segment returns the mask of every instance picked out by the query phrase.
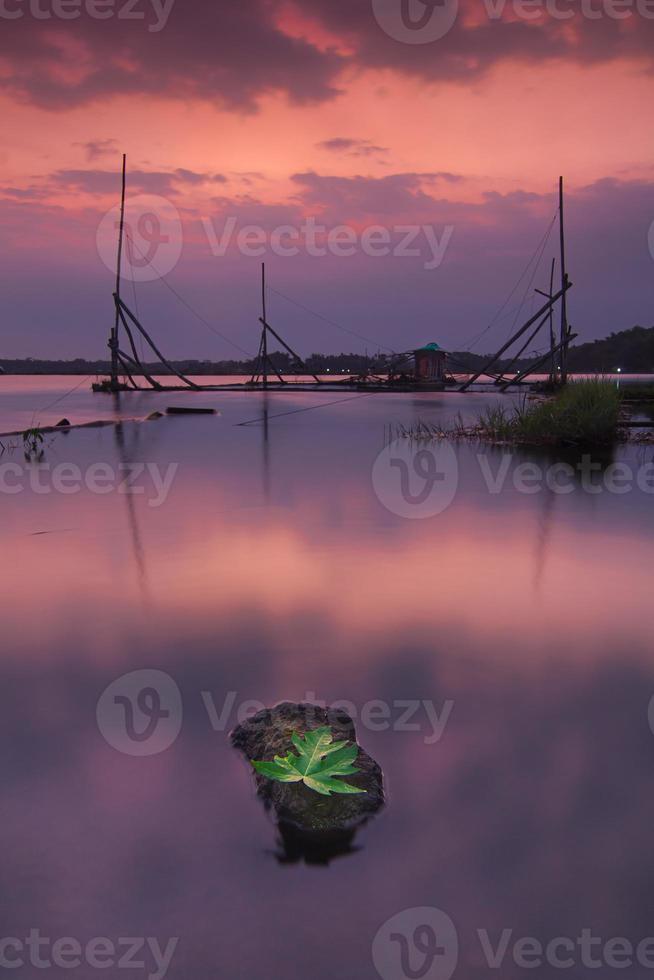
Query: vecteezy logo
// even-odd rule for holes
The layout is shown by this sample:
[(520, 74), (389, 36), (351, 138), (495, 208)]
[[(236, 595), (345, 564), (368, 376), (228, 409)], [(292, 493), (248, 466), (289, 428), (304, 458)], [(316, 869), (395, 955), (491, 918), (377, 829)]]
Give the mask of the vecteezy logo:
[(654, 734), (654, 696), (652, 696), (649, 702), (648, 707), (648, 721), (651, 732)]
[(458, 933), (450, 917), (441, 910), (431, 907), (419, 907), (402, 911), (385, 922), (377, 932), (372, 945), (372, 955), (374, 966), (382, 980), (450, 980), (458, 961)]
[(157, 670), (144, 669), (128, 673), (113, 681), (104, 691), (98, 701), (96, 712), (98, 726), (102, 735), (111, 746), (122, 753), (134, 756), (149, 756), (163, 752), (175, 741), (181, 729), (183, 712), (181, 694), (175, 681), (167, 673)]
[(375, 460), (372, 473), (373, 488), (380, 502), (391, 512), (399, 516), (413, 519), (428, 518), (441, 513), (448, 508), (453, 501), (458, 487), (458, 466), (456, 454), (450, 443), (442, 442), (427, 446), (414, 443), (406, 439), (398, 439), (383, 449)]
[(423, 44), (432, 43), (445, 37), (454, 26), (458, 13), (459, 0), (372, 0), (374, 16), (382, 30), (393, 39), (408, 44)]
[[(125, 205), (124, 232), (121, 267), (122, 275), (131, 281), (140, 282), (154, 281), (168, 274), (176, 265), (181, 255), (183, 236), (179, 213), (171, 202), (161, 197), (143, 194), (128, 198)], [(111, 271), (115, 271), (120, 223), (120, 209), (116, 206), (106, 213), (98, 226), (96, 241), (98, 253), (103, 262)]]

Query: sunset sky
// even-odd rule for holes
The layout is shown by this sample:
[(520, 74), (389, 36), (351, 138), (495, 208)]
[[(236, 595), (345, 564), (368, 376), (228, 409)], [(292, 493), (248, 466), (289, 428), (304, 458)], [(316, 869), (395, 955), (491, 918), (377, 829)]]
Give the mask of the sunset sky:
[[(425, 5), (421, 0), (231, 0), (3, 0), (0, 78), (4, 134), (0, 194), (2, 237), (0, 357), (104, 357), (112, 309), (115, 215), (104, 217), (119, 201), (121, 153), (127, 153), (130, 232), (123, 296), (171, 357), (238, 358), (257, 350), (261, 260), (267, 263), (270, 320), (300, 352), (407, 348), (433, 339), (450, 349), (493, 350), (534, 308), (534, 287), (547, 288), (550, 262), (557, 251), (555, 218), (558, 174), (566, 176), (571, 324), (583, 341), (654, 320), (654, 126), (654, 2), (598, 0), (517, 3), (480, 0)], [(451, 29), (431, 41), (405, 26), (401, 18), (403, 2), (414, 22), (450, 17)], [(237, 236), (247, 227), (265, 243), (244, 255)], [(323, 227), (312, 255), (301, 232), (308, 220)], [(151, 251), (154, 215), (170, 242)], [(349, 229), (334, 250), (324, 238), (343, 224)], [(219, 248), (225, 227), (234, 229), (226, 248)], [(409, 233), (411, 255), (396, 254)], [(364, 244), (377, 234), (377, 249), (379, 256)]]

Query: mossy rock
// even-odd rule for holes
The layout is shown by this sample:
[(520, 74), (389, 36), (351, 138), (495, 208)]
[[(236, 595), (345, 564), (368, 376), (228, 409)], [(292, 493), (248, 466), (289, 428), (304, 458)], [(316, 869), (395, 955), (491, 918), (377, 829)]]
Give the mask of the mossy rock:
[(355, 764), (361, 772), (346, 777), (347, 781), (364, 790), (362, 794), (321, 796), (302, 783), (280, 783), (252, 771), (258, 795), (267, 810), (273, 811), (288, 855), (328, 859), (338, 853), (349, 851), (355, 834), (371, 817), (380, 811), (384, 804), (383, 774), (379, 765), (357, 743), (355, 726), (350, 716), (341, 709), (322, 708), (308, 703), (284, 702), (272, 708), (262, 710), (234, 730), (231, 735), (232, 745), (244, 753), (249, 761), (272, 761), (275, 755), (285, 756), (294, 749), (290, 738), (293, 732), (303, 733), (325, 726), (330, 728), (336, 741), (347, 740), (358, 745), (359, 751)]

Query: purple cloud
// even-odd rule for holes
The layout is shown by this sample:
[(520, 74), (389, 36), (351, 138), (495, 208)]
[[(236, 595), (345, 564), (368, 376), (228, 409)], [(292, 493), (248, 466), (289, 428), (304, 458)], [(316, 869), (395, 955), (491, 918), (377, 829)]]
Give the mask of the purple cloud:
[[(5, 189), (1, 192), (7, 196), (24, 197), (42, 197), (49, 191), (77, 193), (81, 192), (101, 196), (120, 194), (120, 173), (117, 167), (115, 170), (88, 169), (62, 169), (32, 180), (39, 181), (27, 189), (19, 190)], [(201, 186), (205, 184), (226, 184), (228, 179), (223, 175), (206, 172), (197, 172), (182, 168), (171, 171), (147, 171), (140, 169), (129, 169), (128, 174), (128, 191), (167, 196), (177, 196), (183, 189)]]
[[(143, 20), (112, 17), (103, 21), (86, 16), (65, 22), (56, 19), (40, 20), (28, 16), (4, 22), (2, 87), (44, 109), (60, 110), (117, 96), (140, 94), (153, 97), (207, 100), (243, 112), (253, 112), (261, 95), (281, 92), (300, 105), (325, 100), (336, 95), (335, 81), (346, 61), (343, 56), (287, 34), (277, 25), (277, 5), (263, 0), (245, 0), (239, 3), (207, 3), (202, 0), (189, 0), (173, 4), (164, 27), (156, 22), (155, 5), (142, 3), (137, 12)], [(76, 72), (70, 72), (71, 57), (76, 61)]]
[(304, 206), (317, 208), (329, 216), (336, 223), (345, 220), (355, 221), (364, 218), (381, 218), (391, 216), (396, 220), (408, 215), (428, 217), (433, 214), (437, 203), (436, 199), (425, 192), (423, 185), (439, 179), (441, 175), (436, 173), (399, 173), (377, 178), (361, 176), (345, 177), (320, 175), (314, 172), (293, 174), (291, 179), (298, 187), (298, 198)]
[[(28, 16), (4, 22), (2, 87), (19, 97), (44, 108), (60, 110), (117, 96), (141, 96), (207, 100), (241, 113), (254, 112), (262, 96), (281, 93), (297, 104), (318, 103), (335, 98), (346, 69), (391, 69), (422, 80), (470, 83), (499, 63), (518, 60), (524, 63), (563, 62), (593, 65), (619, 59), (637, 59), (650, 68), (654, 65), (654, 21), (633, 13), (632, 19), (621, 23), (606, 15), (594, 21), (574, 10), (572, 19), (560, 20), (544, 12), (536, 23), (514, 17), (512, 5), (488, 0), (482, 8), (475, 0), (462, 0), (459, 17), (448, 34), (434, 44), (404, 44), (387, 35), (376, 22), (371, 4), (346, 0), (313, 0), (309, 15), (343, 43), (343, 51), (293, 34), (282, 0), (243, 0), (239, 3), (207, 3), (203, 0), (186, 0), (169, 8), (166, 23), (156, 17), (154, 4), (140, 3), (136, 12), (142, 19), (111, 18), (99, 21), (83, 13), (77, 20), (38, 19)], [(108, 150), (103, 139), (85, 144), (90, 161), (100, 158)], [(365, 140), (344, 150), (366, 154)], [(499, 14), (487, 16), (494, 6)], [(369, 154), (384, 149), (369, 147)]]
[(115, 139), (110, 138), (106, 139), (101, 139), (72, 144), (84, 149), (86, 154), (86, 158), (89, 162), (93, 162), (98, 159), (105, 156), (114, 155), (117, 151), (118, 145)]
[(338, 137), (323, 141), (317, 144), (318, 148), (335, 153), (345, 153), (351, 156), (362, 157), (381, 156), (385, 155), (389, 152), (388, 148), (373, 144), (369, 140), (350, 138)]

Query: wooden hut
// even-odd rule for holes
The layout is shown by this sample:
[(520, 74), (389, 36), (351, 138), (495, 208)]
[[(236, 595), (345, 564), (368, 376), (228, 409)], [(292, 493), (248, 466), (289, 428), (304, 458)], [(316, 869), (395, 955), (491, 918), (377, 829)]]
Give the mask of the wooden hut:
[(441, 382), (445, 380), (447, 355), (436, 342), (432, 342), (414, 351), (415, 375), (416, 382)]

